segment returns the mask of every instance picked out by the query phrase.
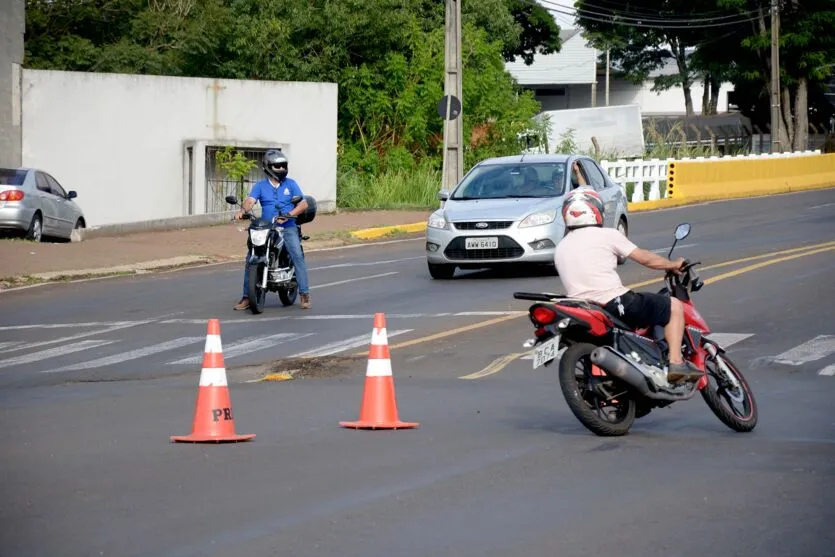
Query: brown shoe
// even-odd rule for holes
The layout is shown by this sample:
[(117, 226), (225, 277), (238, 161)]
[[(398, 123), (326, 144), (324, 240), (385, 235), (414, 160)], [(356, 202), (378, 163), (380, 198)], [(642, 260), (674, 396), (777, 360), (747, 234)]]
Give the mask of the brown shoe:
[(300, 296), (301, 304), (301, 308), (304, 309), (310, 309), (311, 307), (310, 296), (309, 294), (301, 294)]
[(234, 306), (234, 310), (244, 310), (248, 309), (250, 305), (249, 300), (247, 297), (243, 297), (238, 304)]
[(672, 383), (683, 381), (691, 381), (699, 379), (703, 374), (703, 372), (697, 369), (689, 362), (685, 362), (681, 364), (669, 364), (667, 375), (668, 381)]

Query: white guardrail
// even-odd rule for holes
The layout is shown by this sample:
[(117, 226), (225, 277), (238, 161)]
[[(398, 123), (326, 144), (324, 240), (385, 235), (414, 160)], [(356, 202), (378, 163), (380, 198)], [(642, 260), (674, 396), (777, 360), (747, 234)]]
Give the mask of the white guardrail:
[[(673, 161), (714, 161), (748, 159), (761, 159), (806, 156), (820, 154), (820, 150), (808, 150), (782, 153), (741, 155), (718, 157), (720, 156), (673, 159), (654, 159), (646, 160), (640, 159), (632, 160), (620, 159), (615, 161), (601, 160), (600, 165), (617, 184), (626, 192), (626, 185), (631, 182), (635, 186), (630, 201), (634, 202), (658, 200), (662, 198), (662, 192), (661, 183), (667, 180), (668, 162)], [(644, 191), (646, 183), (650, 184), (648, 198), (645, 200)]]

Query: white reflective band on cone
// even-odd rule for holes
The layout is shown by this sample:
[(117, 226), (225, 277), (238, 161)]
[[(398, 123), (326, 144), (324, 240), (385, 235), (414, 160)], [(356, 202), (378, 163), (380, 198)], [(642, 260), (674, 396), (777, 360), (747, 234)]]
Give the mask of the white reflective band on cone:
[(369, 359), (368, 362), (366, 376), (391, 376), (392, 374), (391, 363), (389, 359)]
[(376, 345), (387, 345), (387, 331), (386, 327), (381, 329), (373, 329), (372, 332), (371, 344)]
[(209, 368), (204, 368), (201, 372), (199, 386), (203, 387), (210, 386), (218, 386), (222, 387), (227, 386), (227, 380), (226, 373), (224, 368), (217, 368), (213, 369)]
[(220, 335), (209, 334), (206, 338), (204, 353), (222, 353), (222, 345)]

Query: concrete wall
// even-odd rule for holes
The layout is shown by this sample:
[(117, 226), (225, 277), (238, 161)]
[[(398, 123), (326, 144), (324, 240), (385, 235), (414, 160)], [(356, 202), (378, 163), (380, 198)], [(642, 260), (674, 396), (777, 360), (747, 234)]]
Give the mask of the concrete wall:
[(20, 94), (21, 72), (24, 54), (25, 8), (24, 0), (0, 0), (0, 166), (9, 167), (16, 167), (21, 165), (21, 113)]
[[(177, 217), (206, 212), (205, 147), (231, 144), (248, 147), (282, 147), (290, 160), (290, 176), (297, 180), (305, 193), (315, 196), (323, 213), (336, 208), (337, 84), (226, 80), (31, 70), (23, 70), (23, 165), (47, 170), (68, 190), (76, 190), (89, 227)], [(192, 148), (193, 157), (189, 164), (188, 147)]]

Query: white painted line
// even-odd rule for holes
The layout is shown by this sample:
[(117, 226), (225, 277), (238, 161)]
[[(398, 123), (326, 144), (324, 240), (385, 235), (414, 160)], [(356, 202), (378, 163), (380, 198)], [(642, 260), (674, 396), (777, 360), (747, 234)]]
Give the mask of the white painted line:
[(753, 336), (753, 334), (718, 333), (712, 333), (706, 338), (713, 341), (723, 348), (727, 349), (731, 346)]
[(828, 366), (821, 370), (818, 374), (824, 376), (835, 376), (835, 364)]
[[(309, 357), (318, 357), (327, 356), (362, 346), (370, 344), (371, 338), (370, 333), (327, 344), (317, 348), (292, 355), (290, 358)], [(408, 329), (404, 330), (387, 331), (387, 338), (391, 338), (406, 333), (410, 332), (414, 329)]]
[(398, 272), (390, 272), (374, 275), (354, 278), (340, 281), (323, 284), (320, 285), (310, 286), (311, 290), (319, 288), (324, 288), (358, 281), (391, 276), (398, 274)]
[(38, 329), (74, 328), (123, 325), (137, 323), (141, 323), (136, 321), (118, 321), (114, 322), (94, 322), (72, 323), (48, 324), (15, 325), (11, 326), (4, 326), (0, 327), (0, 331), (13, 330)]
[(801, 345), (795, 347), (774, 357), (773, 360), (776, 363), (799, 366), (805, 363), (822, 359), (835, 352), (835, 336), (829, 335), (820, 335)]
[(366, 243), (332, 247), (328, 248), (322, 248), (307, 250), (306, 253), (336, 251), (347, 249), (353, 249), (383, 245), (419, 241), (425, 241), (425, 236), (422, 237), (405, 239)]
[(809, 207), (809, 209), (813, 209), (822, 208), (835, 205), (835, 203), (827, 203), (819, 205)]
[(7, 342), (0, 342), (0, 351), (1, 351), (6, 348), (12, 347), (22, 343), (24, 341), (11, 341)]
[[(224, 360), (228, 360), (241, 355), (255, 352), (281, 344), (288, 341), (311, 336), (316, 333), (281, 333), (273, 335), (242, 340), (222, 347)], [(167, 362), (167, 365), (188, 364), (197, 365), (203, 361), (203, 355), (201, 352), (199, 356), (194, 356), (174, 361)]]
[(308, 271), (339, 268), (350, 267), (357, 267), (378, 265), (394, 263), (419, 259), (425, 259), (425, 256), (417, 256), (419, 257), (414, 257), (395, 259), (367, 262), (350, 262), (335, 264), (309, 268)]
[[(676, 250), (691, 247), (697, 246), (698, 244), (693, 243), (695, 244), (684, 244), (676, 245), (675, 248)], [(650, 251), (654, 253), (669, 252), (670, 246), (667, 247), (655, 249)]]
[(154, 345), (85, 362), (70, 365), (50, 370), (42, 371), (42, 373), (53, 373), (95, 368), (118, 364), (127, 361), (136, 359), (193, 344), (203, 341), (206, 337), (182, 337), (173, 340)]
[[(221, 325), (261, 322), (268, 322), (292, 320), (350, 320), (373, 319), (374, 313), (367, 314), (308, 315), (298, 316), (251, 317), (232, 319), (221, 319)], [(387, 319), (403, 319), (426, 318), (482, 316), (499, 316), (515, 314), (523, 314), (528, 312), (518, 311), (494, 311), (449, 313), (451, 312), (433, 313), (413, 313), (409, 314), (393, 313), (385, 313)], [(160, 321), (161, 324), (207, 324), (208, 318), (201, 319), (171, 319)]]
[(493, 316), (514, 315), (518, 315), (527, 314), (527, 311), (475, 311), (473, 312), (459, 312), (452, 315), (455, 316)]
[(50, 358), (58, 357), (69, 354), (110, 344), (118, 341), (106, 340), (88, 340), (65, 346), (58, 347), (37, 352), (5, 360), (0, 363), (0, 368), (26, 364)]
[(3, 352), (10, 352), (27, 349), (59, 343), (70, 342), (82, 338), (103, 334), (144, 324), (152, 323), (154, 320), (145, 320), (147, 321), (126, 322), (115, 324), (104, 329), (98, 329), (66, 337), (63, 337), (50, 340), (24, 344), (23, 346), (16, 347), (4, 350)]

